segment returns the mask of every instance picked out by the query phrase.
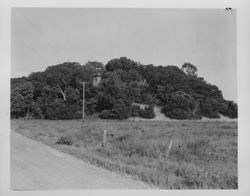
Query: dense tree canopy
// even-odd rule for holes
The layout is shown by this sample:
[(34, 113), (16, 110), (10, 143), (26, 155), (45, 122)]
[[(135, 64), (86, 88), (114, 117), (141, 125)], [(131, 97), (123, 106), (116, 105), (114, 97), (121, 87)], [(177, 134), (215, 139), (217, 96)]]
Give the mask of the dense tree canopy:
[(192, 76), (196, 76), (197, 74), (196, 75), (197, 69), (198, 68), (190, 63), (185, 63), (182, 65), (182, 69), (187, 75)]
[(16, 117), (21, 116), (23, 117), (24, 116), (28, 117), (29, 113), (33, 103), (33, 87), (31, 83), (29, 82), (25, 82), (21, 84), (12, 89), (11, 90), (11, 114)]
[[(182, 67), (172, 66), (165, 66), (143, 65), (126, 57), (109, 60), (105, 67), (101, 62), (89, 61), (84, 65), (74, 62), (68, 62), (48, 67), (45, 71), (32, 73), (27, 77), (17, 78), (11, 79), (11, 117), (16, 118), (30, 116), (34, 118), (57, 119), (66, 119), (81, 118), (82, 110), (82, 82), (86, 82), (85, 95), (85, 111), (86, 115), (98, 113), (101, 118), (112, 119), (125, 119), (131, 116), (139, 116), (145, 118), (154, 118), (154, 105), (162, 106), (162, 111), (167, 117), (178, 119), (198, 119), (203, 116), (211, 118), (218, 118), (220, 114), (233, 118), (237, 118), (237, 103), (223, 99), (222, 93), (217, 86), (207, 83), (203, 78), (198, 76), (198, 71), (196, 66), (189, 63), (184, 63)], [(98, 86), (93, 86), (93, 78), (98, 75), (102, 78)], [(134, 103), (141, 103), (149, 105), (143, 109)]]

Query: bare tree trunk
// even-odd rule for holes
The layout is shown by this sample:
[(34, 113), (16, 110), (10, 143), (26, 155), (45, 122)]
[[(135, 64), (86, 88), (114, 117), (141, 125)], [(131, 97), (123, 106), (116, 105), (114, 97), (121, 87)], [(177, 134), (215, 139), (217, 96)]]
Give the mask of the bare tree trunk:
[(60, 86), (58, 86), (61, 94), (62, 94), (64, 101), (66, 101), (66, 95), (62, 90)]

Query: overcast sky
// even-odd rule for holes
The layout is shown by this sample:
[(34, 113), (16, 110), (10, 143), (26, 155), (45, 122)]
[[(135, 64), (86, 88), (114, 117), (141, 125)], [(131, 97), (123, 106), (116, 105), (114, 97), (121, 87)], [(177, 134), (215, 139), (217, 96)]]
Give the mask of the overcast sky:
[(28, 76), (31, 72), (44, 71), (47, 66), (69, 61), (83, 64), (89, 61), (99, 61), (106, 64), (108, 60), (124, 56), (128, 57), (143, 64), (166, 65), (176, 65), (181, 67), (184, 62), (190, 62), (197, 66), (199, 75), (205, 78), (208, 82), (216, 85), (222, 90), (224, 98), (231, 100), (237, 101), (236, 56), (236, 14), (234, 10), (230, 12), (223, 9), (201, 9), (197, 10), (189, 9), (95, 9), (29, 8), (12, 8), (11, 39), (11, 77)]

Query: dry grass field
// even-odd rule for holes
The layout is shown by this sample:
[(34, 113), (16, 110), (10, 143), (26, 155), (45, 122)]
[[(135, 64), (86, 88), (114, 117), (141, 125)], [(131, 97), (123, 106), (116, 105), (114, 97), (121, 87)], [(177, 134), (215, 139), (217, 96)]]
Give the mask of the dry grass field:
[[(107, 121), (96, 120), (90, 121), (86, 121), (83, 125), (80, 120), (62, 121), (32, 120), (11, 120), (11, 127), (12, 129), (28, 137), (46, 144), (52, 147), (78, 158), (109, 170), (127, 174), (141, 180), (165, 189), (238, 189), (237, 148), (237, 143), (238, 129), (237, 122), (213, 122), (191, 121), (149, 122)], [(107, 129), (108, 135), (106, 146), (102, 146), (103, 136), (103, 130)], [(172, 139), (172, 146), (168, 155), (169, 144)]]

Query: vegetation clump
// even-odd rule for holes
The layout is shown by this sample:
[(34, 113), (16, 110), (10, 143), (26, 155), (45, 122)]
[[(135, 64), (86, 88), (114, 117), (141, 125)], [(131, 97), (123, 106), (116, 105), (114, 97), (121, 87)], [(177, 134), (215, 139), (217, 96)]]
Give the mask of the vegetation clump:
[[(11, 118), (17, 118), (30, 117), (40, 119), (76, 119), (81, 118), (83, 93), (82, 82), (86, 82), (85, 103), (85, 111), (86, 115), (98, 114), (100, 118), (109, 119), (126, 119), (130, 117), (154, 118), (155, 114), (153, 109), (155, 105), (163, 107), (162, 111), (167, 117), (175, 119), (199, 119), (203, 116), (210, 118), (219, 118), (221, 114), (231, 118), (237, 118), (237, 104), (231, 101), (225, 100), (217, 86), (207, 83), (203, 78), (198, 76), (198, 68), (190, 63), (184, 63), (182, 67), (172, 66), (165, 66), (143, 65), (126, 57), (111, 59), (105, 66), (102, 63), (94, 61), (88, 62), (84, 65), (74, 62), (66, 62), (61, 64), (50, 66), (43, 72), (39, 72), (31, 73), (28, 77), (16, 78), (11, 78)], [(140, 109), (134, 106), (134, 103), (147, 104), (146, 109)], [(95, 76), (101, 76), (101, 81), (97, 84), (93, 83)]]
[(70, 136), (62, 136), (57, 140), (56, 144), (68, 145), (72, 145), (73, 144), (72, 137)]

